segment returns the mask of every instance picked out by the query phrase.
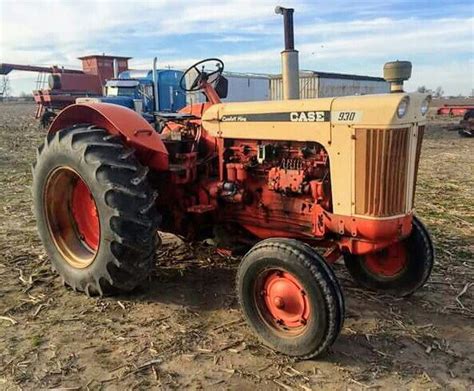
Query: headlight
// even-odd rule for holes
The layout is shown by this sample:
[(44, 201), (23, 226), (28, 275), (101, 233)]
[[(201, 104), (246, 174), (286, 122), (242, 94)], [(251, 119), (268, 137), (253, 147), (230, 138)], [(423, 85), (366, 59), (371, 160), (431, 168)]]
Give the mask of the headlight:
[(399, 118), (402, 118), (406, 113), (408, 109), (409, 103), (409, 98), (410, 97), (406, 96), (400, 102), (397, 109), (397, 114)]
[(431, 96), (429, 96), (425, 98), (422, 103), (420, 109), (421, 114), (424, 116), (428, 111), (431, 100)]

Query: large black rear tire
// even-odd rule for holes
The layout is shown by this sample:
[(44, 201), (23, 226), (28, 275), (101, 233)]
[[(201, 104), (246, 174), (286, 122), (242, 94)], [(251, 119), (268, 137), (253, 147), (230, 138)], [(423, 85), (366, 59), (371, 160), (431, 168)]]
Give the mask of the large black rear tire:
[(37, 160), (33, 167), (33, 191), (34, 207), (39, 234), (53, 267), (60, 275), (66, 284), (76, 290), (85, 292), (89, 295), (101, 295), (133, 290), (149, 275), (154, 263), (159, 217), (155, 204), (156, 195), (147, 180), (148, 169), (140, 164), (134, 155), (134, 151), (123, 144), (120, 137), (110, 135), (103, 129), (86, 125), (77, 125), (48, 135), (45, 141), (38, 149)]
[(332, 345), (341, 330), (344, 319), (344, 302), (342, 292), (333, 272), (321, 256), (310, 247), (303, 243), (292, 239), (272, 238), (263, 241), (254, 246), (244, 257), (240, 265), (237, 276), (237, 288), (239, 300), (247, 322), (263, 342), (275, 350), (288, 355), (306, 359), (321, 355)]

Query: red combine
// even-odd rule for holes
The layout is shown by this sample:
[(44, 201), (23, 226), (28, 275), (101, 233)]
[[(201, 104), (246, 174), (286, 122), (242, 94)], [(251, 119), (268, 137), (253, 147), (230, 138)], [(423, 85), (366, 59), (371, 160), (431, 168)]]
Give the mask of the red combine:
[[(128, 61), (131, 57), (124, 57), (100, 55), (91, 55), (79, 58), (82, 62), (82, 70), (70, 69), (57, 66), (46, 67), (4, 63), (0, 65), (0, 75), (6, 75), (15, 70), (33, 72), (39, 72), (39, 76), (37, 82), (37, 89), (33, 91), (34, 98), (37, 105), (37, 109), (35, 114), (35, 118), (40, 119), (43, 126), (49, 125), (52, 119), (56, 116), (56, 112), (74, 103), (77, 97), (92, 96), (101, 96), (106, 80), (111, 79), (118, 73), (128, 69)], [(43, 75), (49, 74), (48, 81), (48, 88), (42, 88)]]

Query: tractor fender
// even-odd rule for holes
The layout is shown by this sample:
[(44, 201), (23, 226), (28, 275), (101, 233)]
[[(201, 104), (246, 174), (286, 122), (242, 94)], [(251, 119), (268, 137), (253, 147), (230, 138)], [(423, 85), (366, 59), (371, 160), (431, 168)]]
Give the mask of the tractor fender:
[(150, 124), (140, 115), (134, 111), (125, 107), (107, 103), (102, 103), (87, 102), (71, 105), (62, 110), (54, 120), (49, 128), (48, 132), (53, 133), (61, 129), (77, 124), (90, 124), (104, 129), (112, 135), (119, 135), (123, 138), (125, 143), (135, 149), (137, 157), (142, 164), (159, 171), (164, 171), (168, 169), (168, 152), (160, 136)]

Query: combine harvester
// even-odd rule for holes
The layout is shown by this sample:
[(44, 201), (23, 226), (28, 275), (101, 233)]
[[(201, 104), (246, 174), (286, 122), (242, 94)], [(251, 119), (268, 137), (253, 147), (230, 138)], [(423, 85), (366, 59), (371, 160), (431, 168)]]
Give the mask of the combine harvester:
[(215, 59), (194, 64), (184, 74), (195, 71), (196, 77), (187, 89), (204, 92), (208, 101), (187, 106), (178, 112), (162, 115), (166, 122), (161, 135), (138, 112), (117, 105), (89, 102), (69, 106), (55, 118), (38, 153), (33, 169), (33, 199), (38, 231), (53, 266), (67, 286), (90, 295), (102, 295), (130, 291), (146, 281), (155, 265), (156, 250), (160, 243), (158, 229), (180, 235), (190, 240), (204, 237), (214, 230), (226, 230), (229, 238), (255, 244), (243, 258), (237, 272), (237, 293), (246, 321), (265, 344), (282, 353), (303, 358), (317, 357), (332, 345), (343, 327), (345, 312), (343, 292), (330, 264), (342, 257), (352, 276), (361, 286), (385, 294), (408, 296), (424, 285), (433, 268), (434, 250), (429, 233), (415, 213), (414, 200), (417, 173), (430, 95), (404, 92), (402, 83), (411, 76), (411, 63), (396, 61), (385, 65), (384, 78), (391, 83), (391, 93), (386, 94), (300, 100), (298, 85), (298, 54), (293, 45), (292, 9), (277, 8), (285, 20), (285, 49), (282, 53), (284, 96), (283, 101), (221, 103), (227, 91), (223, 62)]
[[(129, 57), (97, 55), (91, 55), (79, 58), (82, 62), (82, 70), (68, 69), (56, 66), (44, 67), (4, 63), (0, 65), (0, 74), (6, 75), (14, 70), (34, 72), (38, 72), (37, 87), (33, 94), (37, 107), (35, 118), (39, 119), (44, 127), (48, 126), (60, 110), (77, 102), (104, 102), (124, 106), (135, 110), (140, 113), (151, 123), (158, 122), (153, 113), (158, 112), (176, 111), (184, 107), (186, 103), (186, 96), (184, 91), (179, 88), (179, 82), (183, 72), (167, 69), (156, 69), (156, 57), (153, 64), (153, 71), (145, 71), (129, 70), (128, 65)], [(46, 81), (49, 88), (43, 88)]]
[(82, 62), (82, 70), (69, 69), (57, 66), (45, 67), (4, 63), (0, 65), (0, 75), (7, 75), (14, 70), (32, 72), (38, 72), (37, 84), (33, 94), (37, 107), (35, 114), (35, 118), (40, 119), (43, 126), (47, 126), (55, 116), (57, 112), (72, 104), (74, 104), (77, 98), (85, 96), (101, 96), (106, 80), (113, 78), (114, 72), (114, 63), (119, 72), (127, 70), (129, 57), (123, 57), (99, 55), (92, 55), (79, 58)]

